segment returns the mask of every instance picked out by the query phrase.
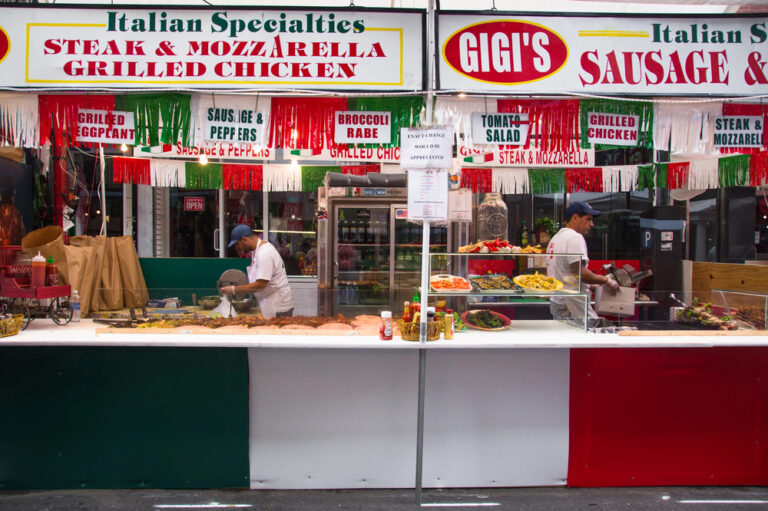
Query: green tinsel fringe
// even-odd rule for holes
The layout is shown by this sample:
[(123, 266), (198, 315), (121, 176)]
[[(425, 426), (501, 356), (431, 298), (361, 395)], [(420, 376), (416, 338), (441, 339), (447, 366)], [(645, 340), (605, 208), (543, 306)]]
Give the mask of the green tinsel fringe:
[(649, 190), (653, 191), (655, 188), (655, 173), (653, 165), (644, 165), (642, 166), (638, 166), (638, 177), (637, 190)]
[(720, 187), (750, 186), (750, 154), (718, 158), (718, 170)]
[(668, 168), (666, 163), (659, 164), (654, 164), (656, 168), (656, 184), (658, 188), (668, 188)]
[[(400, 147), (400, 129), (420, 126), (420, 113), (424, 105), (424, 98), (420, 96), (405, 96), (401, 97), (370, 97), (348, 98), (348, 107), (349, 111), (378, 111), (391, 112), (391, 140), (390, 144), (381, 144), (385, 147)], [(360, 146), (373, 147), (379, 147), (379, 145), (365, 144), (360, 144)]]
[(326, 173), (330, 172), (341, 173), (342, 171), (340, 166), (301, 166), (302, 186), (302, 192), (313, 192), (317, 191), (318, 187), (323, 186), (323, 182), (325, 178)]
[[(583, 99), (579, 100), (580, 112), (581, 147), (588, 150), (592, 145), (588, 142), (588, 116), (589, 112), (595, 112), (630, 115), (639, 115), (638, 143), (636, 147), (643, 147), (649, 149), (653, 148), (653, 104), (639, 101), (619, 101), (599, 99)], [(595, 150), (618, 149), (625, 149), (628, 147), (604, 144), (595, 144)]]
[(529, 189), (531, 194), (540, 194), (561, 193), (565, 193), (565, 173), (564, 169), (528, 169), (529, 181)]
[(222, 164), (209, 163), (205, 165), (195, 162), (186, 162), (185, 166), (186, 188), (195, 189), (217, 189), (221, 188), (223, 183), (222, 172)]
[(180, 142), (186, 147), (190, 147), (191, 119), (190, 95), (177, 93), (154, 93), (150, 94), (132, 94), (115, 97), (115, 110), (133, 112), (135, 119), (135, 145), (143, 145), (156, 146), (161, 143), (172, 144)]

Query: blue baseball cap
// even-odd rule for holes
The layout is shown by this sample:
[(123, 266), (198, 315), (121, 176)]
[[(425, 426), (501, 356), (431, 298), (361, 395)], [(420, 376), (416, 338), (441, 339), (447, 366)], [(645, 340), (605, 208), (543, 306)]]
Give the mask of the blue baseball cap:
[(583, 215), (587, 214), (595, 217), (599, 216), (601, 212), (592, 208), (589, 204), (585, 202), (578, 201), (570, 204), (566, 209), (565, 213), (565, 217), (566, 221), (570, 220), (573, 214), (578, 214)]
[(249, 236), (253, 233), (252, 228), (245, 224), (237, 224), (231, 232), (230, 241), (228, 247), (230, 248), (234, 245), (241, 239), (245, 237)]

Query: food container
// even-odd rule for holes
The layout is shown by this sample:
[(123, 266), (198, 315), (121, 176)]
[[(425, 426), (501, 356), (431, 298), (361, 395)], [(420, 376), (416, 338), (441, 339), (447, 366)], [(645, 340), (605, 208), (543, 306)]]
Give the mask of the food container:
[(235, 311), (239, 313), (243, 313), (248, 311), (254, 306), (254, 302), (251, 298), (242, 299), (232, 300), (232, 306), (234, 307)]
[(212, 309), (220, 304), (221, 300), (220, 296), (214, 295), (204, 296), (199, 299), (198, 302), (203, 309)]
[[(420, 322), (411, 322), (407, 323), (401, 320), (398, 320), (398, 324), (402, 340), (409, 341), (420, 341)], [(427, 323), (427, 341), (434, 341), (439, 339), (442, 329), (442, 325), (438, 322), (434, 321)]]

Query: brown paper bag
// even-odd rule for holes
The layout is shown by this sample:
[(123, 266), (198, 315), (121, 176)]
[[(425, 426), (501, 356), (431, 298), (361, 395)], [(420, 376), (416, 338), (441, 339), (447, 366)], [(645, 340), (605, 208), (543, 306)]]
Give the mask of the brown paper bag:
[(81, 301), (81, 315), (85, 317), (91, 310), (92, 286), (92, 276), (89, 278), (88, 270), (93, 271), (93, 263), (88, 261), (93, 259), (92, 255), (93, 251), (93, 247), (78, 247), (67, 245), (64, 246), (69, 272), (69, 283), (73, 290), (78, 290)]
[(47, 259), (52, 256), (55, 262), (59, 274), (63, 283), (66, 284), (70, 283), (68, 266), (62, 232), (62, 228), (57, 226), (49, 226), (29, 232), (22, 240), (22, 249), (33, 256), (39, 251)]
[(145, 305), (149, 299), (149, 296), (145, 281), (133, 240), (131, 236), (114, 237), (116, 246), (123, 289), (124, 307), (141, 307)]
[[(86, 311), (94, 311), (105, 310), (101, 298), (101, 277), (104, 255), (104, 247), (106, 238), (103, 236), (84, 236), (78, 236), (70, 237), (70, 246), (75, 247), (91, 247), (92, 251), (84, 269), (79, 289), (81, 298), (81, 312), (83, 315)], [(89, 300), (87, 301), (84, 294), (86, 285), (88, 286), (88, 291)], [(89, 307), (85, 307), (86, 302)]]
[(114, 310), (121, 309), (124, 303), (123, 294), (123, 289), (120, 271), (120, 267), (115, 238), (106, 238), (104, 250), (104, 256), (101, 275), (101, 302), (104, 310)]

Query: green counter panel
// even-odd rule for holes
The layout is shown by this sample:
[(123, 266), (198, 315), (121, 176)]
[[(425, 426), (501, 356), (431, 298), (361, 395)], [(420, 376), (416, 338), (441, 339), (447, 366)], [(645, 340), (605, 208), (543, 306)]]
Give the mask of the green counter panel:
[(178, 348), (33, 347), (0, 347), (0, 490), (99, 488), (244, 488), (249, 486), (248, 374), (247, 349)]
[(149, 293), (150, 298), (162, 299), (168, 297), (179, 297), (185, 305), (192, 305), (192, 293), (196, 293), (198, 297), (217, 294), (216, 283), (223, 272), (230, 269), (239, 269), (245, 272), (247, 267), (250, 263), (250, 258), (171, 258), (158, 257), (139, 259)]

